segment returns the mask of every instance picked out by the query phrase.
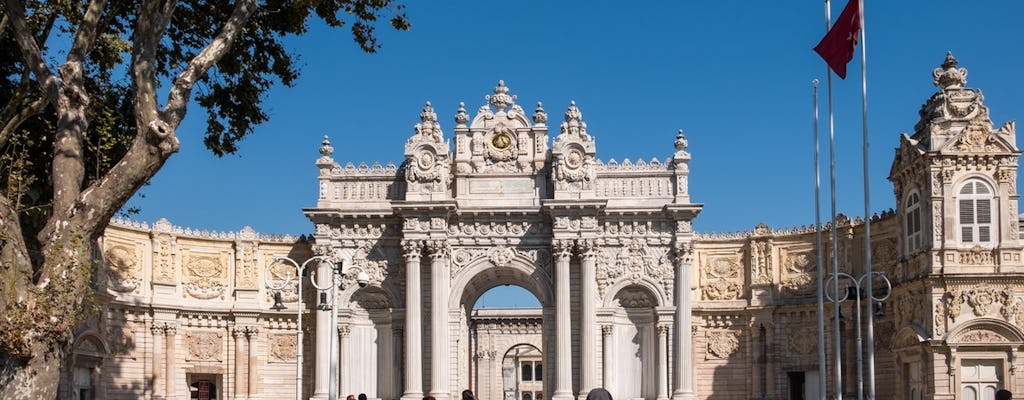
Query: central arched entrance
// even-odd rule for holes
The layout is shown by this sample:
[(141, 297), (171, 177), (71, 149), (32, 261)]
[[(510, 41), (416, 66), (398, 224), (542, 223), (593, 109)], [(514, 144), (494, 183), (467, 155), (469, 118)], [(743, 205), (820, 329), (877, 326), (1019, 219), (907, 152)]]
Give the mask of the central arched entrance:
[[(513, 251), (514, 256), (500, 260), (498, 266), (492, 256), (467, 265), (454, 274), (449, 308), (453, 313), (457, 310), (459, 318), (452, 318), (452, 332), (460, 332), (457, 349), (457, 363), (463, 373), (459, 373), (459, 387), (472, 389), (479, 399), (508, 399), (521, 398), (521, 393), (514, 390), (517, 383), (523, 384), (521, 367), (516, 364), (513, 371), (506, 371), (514, 362), (528, 360), (530, 368), (528, 390), (531, 400), (543, 400), (551, 390), (548, 386), (552, 380), (550, 376), (552, 356), (554, 343), (547, 343), (545, 338), (554, 338), (554, 309), (550, 273), (545, 264), (537, 262), (535, 257), (528, 257)], [(497, 292), (498, 296), (486, 296), (486, 302), (480, 302), (486, 293)], [(514, 360), (507, 358), (514, 357), (517, 348), (522, 357)]]

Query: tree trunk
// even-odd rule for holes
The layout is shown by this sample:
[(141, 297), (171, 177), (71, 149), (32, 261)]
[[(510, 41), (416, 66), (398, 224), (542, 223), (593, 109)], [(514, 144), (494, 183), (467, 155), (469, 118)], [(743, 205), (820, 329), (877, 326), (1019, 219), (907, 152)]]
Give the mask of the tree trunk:
[(61, 362), (64, 358), (65, 351), (63, 348), (57, 349), (50, 349), (46, 344), (38, 343), (32, 346), (32, 352), (37, 355), (24, 362), (0, 350), (0, 399), (15, 400), (48, 400), (57, 398), (57, 391), (60, 380)]

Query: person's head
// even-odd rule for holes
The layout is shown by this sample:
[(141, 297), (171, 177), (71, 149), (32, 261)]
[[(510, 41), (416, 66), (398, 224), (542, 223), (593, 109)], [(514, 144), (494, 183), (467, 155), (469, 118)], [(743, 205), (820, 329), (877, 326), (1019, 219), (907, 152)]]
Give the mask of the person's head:
[(436, 400), (434, 396), (433, 396), (428, 395), (423, 397), (423, 400)]
[(346, 398), (346, 400), (356, 400), (356, 398), (353, 394), (349, 394)]
[(360, 393), (358, 396), (358, 400), (367, 400), (367, 397), (365, 393)]
[(995, 400), (1012, 400), (1012, 393), (1009, 391), (1005, 389), (999, 389), (995, 394)]
[(587, 395), (586, 400), (613, 400), (611, 395), (606, 389), (602, 388), (595, 388), (590, 391)]
[(475, 400), (475, 398), (474, 394), (471, 390), (467, 389), (461, 392), (461, 400)]

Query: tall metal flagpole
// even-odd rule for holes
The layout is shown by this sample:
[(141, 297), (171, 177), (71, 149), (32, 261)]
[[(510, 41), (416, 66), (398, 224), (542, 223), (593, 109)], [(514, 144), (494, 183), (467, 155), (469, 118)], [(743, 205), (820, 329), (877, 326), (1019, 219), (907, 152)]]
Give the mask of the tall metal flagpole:
[[(833, 294), (832, 298), (833, 302), (834, 364), (834, 399), (842, 400), (843, 394), (841, 357), (841, 347), (839, 286), (838, 231), (836, 225), (836, 175), (835, 146), (832, 83), (832, 72), (826, 64), (827, 86), (827, 102), (829, 125), (830, 180), (831, 237), (832, 243), (832, 252)], [(825, 7), (826, 35), (831, 27), (830, 0), (825, 0)]]
[(825, 341), (824, 318), (824, 285), (823, 254), (821, 224), (820, 197), (820, 169), (818, 97), (818, 91), (819, 79), (812, 80), (813, 88), (813, 111), (814, 167), (814, 178), (815, 182), (814, 195), (817, 267), (817, 294), (818, 336), (818, 400), (825, 400), (827, 389)]
[(862, 146), (863, 168), (864, 210), (865, 221), (864, 244), (864, 256), (867, 299), (865, 303), (867, 319), (866, 331), (867, 353), (867, 384), (868, 388), (867, 399), (875, 400), (874, 344), (873, 325), (873, 302), (874, 302), (872, 281), (873, 281), (871, 242), (870, 196), (869, 179), (869, 149), (868, 142), (866, 65), (866, 41), (864, 4), (863, 0), (858, 0), (860, 27), (862, 103)]

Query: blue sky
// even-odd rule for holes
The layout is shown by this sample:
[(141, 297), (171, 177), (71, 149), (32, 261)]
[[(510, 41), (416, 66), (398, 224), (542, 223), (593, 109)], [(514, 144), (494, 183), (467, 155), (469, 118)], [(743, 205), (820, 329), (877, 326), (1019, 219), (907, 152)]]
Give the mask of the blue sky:
[[(693, 201), (705, 204), (694, 226), (699, 232), (747, 231), (762, 221), (775, 228), (813, 224), (812, 79), (821, 79), (821, 136), (825, 137), (825, 65), (811, 49), (825, 32), (824, 9), (822, 1), (685, 1), (663, 2), (560, 1), (491, 2), (457, 1), (408, 3), (411, 32), (378, 31), (383, 48), (374, 56), (359, 52), (346, 31), (313, 26), (311, 34), (288, 41), (293, 51), (301, 55), (302, 75), (294, 88), (275, 88), (267, 95), (270, 120), (242, 142), (239, 154), (218, 159), (202, 146), (204, 114), (196, 105), (178, 131), (181, 149), (129, 205), (143, 210), (132, 218), (151, 223), (162, 217), (181, 227), (234, 232), (247, 225), (263, 233), (309, 234), (314, 230), (301, 209), (315, 206), (318, 147), (324, 134), (330, 135), (338, 163), (402, 162), (403, 149), (425, 101), (433, 103), (447, 138), (451, 138), (454, 113), (460, 100), (473, 112), (502, 78), (528, 112), (541, 100), (552, 121), (559, 121), (570, 101), (575, 99), (597, 143), (598, 159), (607, 160), (669, 158), (677, 129), (685, 130), (692, 155), (690, 189)], [(968, 86), (982, 89), (996, 125), (1024, 116), (1024, 44), (1024, 2), (1002, 0), (967, 3), (948, 0), (868, 1), (864, 4), (867, 39), (871, 209), (877, 211), (893, 207), (892, 186), (886, 179), (899, 134), (913, 129), (921, 103), (935, 91), (930, 74), (950, 50), (969, 71)], [(839, 212), (863, 215), (859, 51), (845, 81), (834, 78)], [(827, 170), (823, 170), (823, 210), (827, 219)], [(846, 3), (841, 0), (832, 4), (834, 18)]]

